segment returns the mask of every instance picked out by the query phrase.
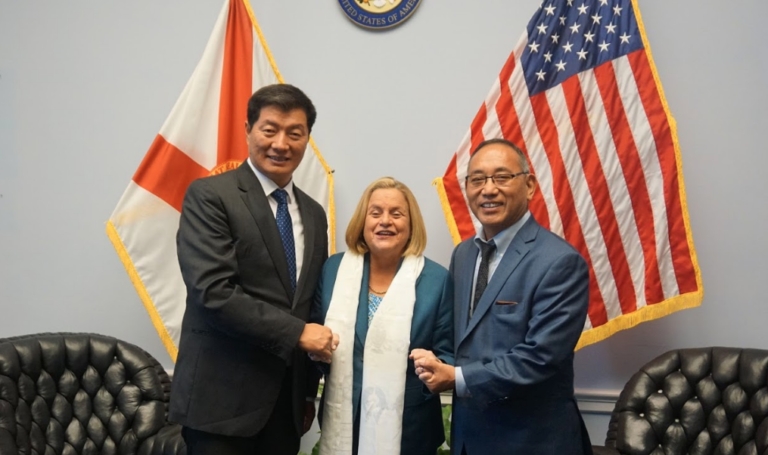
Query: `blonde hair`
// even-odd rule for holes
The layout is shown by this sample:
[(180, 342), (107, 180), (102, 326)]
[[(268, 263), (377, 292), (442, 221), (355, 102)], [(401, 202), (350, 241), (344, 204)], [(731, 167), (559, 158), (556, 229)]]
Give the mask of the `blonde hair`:
[(410, 225), (410, 236), (404, 249), (403, 256), (417, 256), (423, 254), (426, 247), (427, 238), (424, 220), (414, 195), (407, 186), (391, 177), (382, 177), (371, 183), (366, 189), (362, 195), (347, 227), (345, 239), (348, 249), (362, 255), (370, 250), (364, 239), (364, 230), (368, 206), (373, 192), (379, 189), (397, 189), (402, 193), (408, 205)]

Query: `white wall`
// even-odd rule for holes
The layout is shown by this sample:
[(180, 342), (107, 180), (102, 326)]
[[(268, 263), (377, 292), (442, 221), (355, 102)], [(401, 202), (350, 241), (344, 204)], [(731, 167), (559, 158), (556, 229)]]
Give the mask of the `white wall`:
[[(172, 365), (103, 230), (106, 221), (200, 57), (221, 5), (220, 1), (142, 0), (122, 3), (78, 0), (69, 2), (0, 0), (0, 337), (46, 331), (94, 331), (122, 338), (146, 348), (168, 367)], [(406, 23), (388, 32), (370, 32), (351, 24), (335, 1), (299, 0), (290, 1), (252, 0), (252, 6), (284, 78), (309, 93), (320, 111), (313, 138), (336, 173), (338, 243), (361, 190), (374, 178), (390, 174), (406, 182), (415, 192), (427, 220), (430, 237), (427, 255), (447, 266), (452, 246), (431, 180), (440, 176), (539, 0), (426, 0)], [(577, 388), (587, 395), (612, 395), (641, 364), (670, 348), (715, 345), (768, 348), (764, 286), (768, 243), (763, 234), (768, 218), (763, 195), (768, 192), (764, 134), (768, 124), (768, 90), (763, 79), (768, 69), (761, 21), (768, 16), (768, 4), (762, 0), (727, 2), (680, 0), (673, 2), (648, 0), (639, 2), (657, 66), (679, 130), (691, 223), (706, 291), (703, 305), (619, 334), (577, 353)], [(595, 443), (604, 439), (605, 418), (587, 418)]]

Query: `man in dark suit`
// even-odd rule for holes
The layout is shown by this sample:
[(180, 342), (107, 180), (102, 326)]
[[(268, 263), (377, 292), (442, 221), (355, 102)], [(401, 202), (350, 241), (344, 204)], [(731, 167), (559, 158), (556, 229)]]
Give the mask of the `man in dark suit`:
[(320, 271), (327, 256), (327, 217), (322, 207), (293, 184), (292, 176), (303, 157), (316, 116), (312, 102), (300, 89), (283, 83), (260, 88), (249, 100), (245, 132), (250, 157), (234, 171), (194, 181), (185, 195), (177, 238), (178, 259), (188, 294), (171, 396), (170, 419), (183, 425), (183, 435), (190, 454), (297, 454), (301, 435), (308, 430), (314, 416), (314, 401), (318, 378), (309, 367), (308, 353), (329, 357), (336, 342), (329, 328), (307, 322)]
[(528, 204), (534, 193), (536, 181), (522, 152), (511, 141), (492, 139), (480, 144), (470, 158), (466, 187), (470, 208), (483, 227), (475, 238), (464, 241), (454, 250), (450, 268), (455, 287), (455, 367), (439, 362), (430, 351), (414, 350), (413, 355), (419, 376), (433, 392), (454, 388), (452, 427), (452, 453), (473, 455), (518, 454), (567, 454), (578, 455), (591, 454), (590, 441), (573, 396), (573, 352), (584, 326), (588, 304), (588, 268), (583, 258), (565, 241), (539, 225), (528, 211)]

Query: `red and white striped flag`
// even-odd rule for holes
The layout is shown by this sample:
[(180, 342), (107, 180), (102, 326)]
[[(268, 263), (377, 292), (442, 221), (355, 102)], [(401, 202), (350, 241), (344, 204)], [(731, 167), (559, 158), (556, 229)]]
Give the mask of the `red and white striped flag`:
[[(175, 239), (183, 197), (189, 184), (195, 179), (235, 168), (248, 156), (244, 127), (248, 100), (254, 91), (263, 86), (283, 81), (275, 64), (247, 0), (226, 0), (198, 65), (128, 186), (107, 224), (107, 232), (171, 358), (175, 361), (186, 294), (177, 259)], [(296, 184), (321, 204), (328, 214), (330, 247), (334, 251), (335, 227), (332, 173), (311, 139), (304, 159), (294, 175)]]
[(575, 245), (590, 265), (590, 297), (589, 316), (578, 347), (595, 343), (616, 332), (681, 309), (699, 306), (704, 295), (687, 213), (680, 154), (675, 127), (651, 55), (637, 4), (631, 0), (545, 0), (537, 11), (501, 71), (442, 178), (435, 181), (454, 242), (473, 236), (480, 226), (468, 208), (464, 185), (470, 152), (484, 139), (503, 137), (522, 147), (540, 184), (529, 208), (539, 222)]

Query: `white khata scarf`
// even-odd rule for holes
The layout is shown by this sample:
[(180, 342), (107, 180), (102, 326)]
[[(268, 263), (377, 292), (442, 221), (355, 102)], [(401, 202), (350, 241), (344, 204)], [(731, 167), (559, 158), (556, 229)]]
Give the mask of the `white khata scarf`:
[[(415, 300), (415, 285), (424, 265), (424, 256), (406, 256), (402, 263), (368, 328), (364, 350), (364, 358), (358, 455), (399, 455), (402, 435), (402, 419), (412, 317)], [(341, 261), (325, 322), (326, 326), (339, 335), (339, 344), (332, 357), (331, 372), (326, 383), (320, 455), (348, 455), (352, 453), (353, 441), (353, 365), (355, 330), (364, 263), (363, 255), (346, 252)]]

